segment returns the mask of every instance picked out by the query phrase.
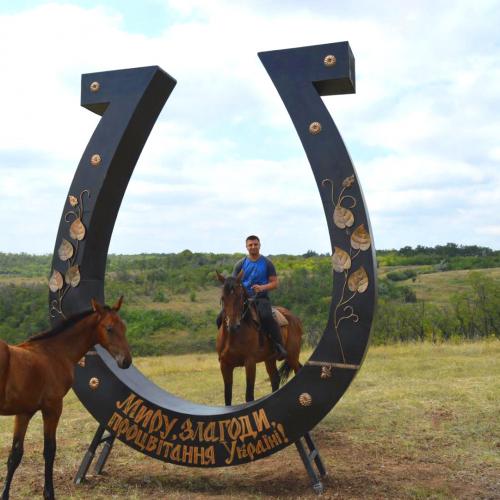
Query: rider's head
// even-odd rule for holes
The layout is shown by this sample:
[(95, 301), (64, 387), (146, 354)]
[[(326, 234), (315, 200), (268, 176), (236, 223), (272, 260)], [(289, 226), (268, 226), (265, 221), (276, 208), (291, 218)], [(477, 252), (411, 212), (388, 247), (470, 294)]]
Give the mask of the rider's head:
[(253, 258), (258, 258), (260, 253), (260, 239), (255, 235), (251, 235), (246, 238), (246, 246), (249, 256)]

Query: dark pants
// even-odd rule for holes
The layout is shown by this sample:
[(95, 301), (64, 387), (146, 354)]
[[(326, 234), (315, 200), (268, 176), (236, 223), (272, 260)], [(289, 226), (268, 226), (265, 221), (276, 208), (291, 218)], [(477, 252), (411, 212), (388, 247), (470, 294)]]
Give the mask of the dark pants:
[(272, 314), (272, 307), (269, 298), (264, 297), (262, 298), (256, 298), (255, 302), (258, 313), (263, 331), (268, 334), (273, 342), (283, 345), (281, 334), (281, 330), (278, 324), (275, 320)]
[[(254, 301), (260, 320), (262, 329), (266, 334), (270, 336), (271, 340), (275, 343), (283, 345), (281, 330), (278, 324), (275, 320), (272, 314), (272, 308), (270, 300), (268, 297), (256, 297)], [(220, 328), (223, 318), (223, 310), (218, 315), (216, 321), (217, 327)]]

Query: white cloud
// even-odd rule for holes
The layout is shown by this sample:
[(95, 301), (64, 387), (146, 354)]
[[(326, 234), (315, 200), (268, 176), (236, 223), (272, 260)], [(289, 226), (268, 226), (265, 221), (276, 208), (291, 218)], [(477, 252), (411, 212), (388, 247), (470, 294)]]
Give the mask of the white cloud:
[(476, 230), (478, 234), (482, 234), (491, 235), (496, 237), (500, 237), (500, 225), (487, 225), (485, 226), (478, 226)]

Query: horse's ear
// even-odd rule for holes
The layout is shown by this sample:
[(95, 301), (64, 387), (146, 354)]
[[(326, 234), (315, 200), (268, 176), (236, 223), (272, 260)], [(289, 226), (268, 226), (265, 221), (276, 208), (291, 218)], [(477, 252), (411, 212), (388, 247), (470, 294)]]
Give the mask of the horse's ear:
[(219, 270), (216, 270), (216, 275), (218, 280), (223, 284), (224, 284), (225, 280), (224, 276), (217, 271)]
[(124, 297), (125, 296), (121, 295), (117, 302), (113, 307), (113, 308), (115, 311), (119, 311), (123, 302)]
[(91, 302), (92, 308), (94, 312), (97, 312), (102, 315), (104, 312), (104, 311), (101, 305), (93, 298), (92, 297)]
[(244, 273), (244, 269), (241, 269), (237, 276), (236, 275), (236, 279), (237, 283), (240, 283), (243, 277)]

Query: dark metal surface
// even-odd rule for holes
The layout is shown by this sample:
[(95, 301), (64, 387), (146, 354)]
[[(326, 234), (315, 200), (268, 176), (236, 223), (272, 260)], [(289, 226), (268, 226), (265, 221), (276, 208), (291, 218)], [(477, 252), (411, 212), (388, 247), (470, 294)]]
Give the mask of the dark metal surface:
[[(81, 105), (102, 117), (84, 152), (76, 172), (65, 203), (56, 241), (52, 267), (65, 275), (67, 271), (67, 262), (62, 262), (58, 254), (58, 250), (64, 238), (76, 247), (74, 265), (79, 267), (81, 278), (77, 287), (65, 286), (61, 303), (63, 315), (68, 316), (89, 308), (91, 297), (103, 302), (104, 298), (104, 277), (108, 248), (117, 214), (128, 183), (146, 140), (163, 106), (177, 82), (158, 67), (139, 68), (82, 75)], [(68, 214), (76, 211), (70, 197), (82, 200), (75, 208), (83, 207), (81, 218), (83, 224), (87, 229), (84, 239), (79, 241), (71, 237), (70, 230), (73, 216)], [(91, 91), (90, 84), (95, 81), (99, 82), (99, 91)], [(97, 166), (91, 161), (96, 154), (102, 158)], [(57, 293), (50, 292), (50, 303), (58, 299)], [(55, 322), (62, 316), (51, 310)]]
[(311, 480), (312, 486), (315, 493), (320, 494), (324, 493), (324, 486), (321, 480), (326, 474), (326, 470), (318, 450), (309, 432), (307, 432), (303, 437), (298, 439), (295, 443), (296, 447), (303, 462), (305, 468)]
[[(370, 227), (359, 184), (348, 154), (336, 127), (319, 95), (354, 92), (354, 59), (347, 42), (316, 46), (260, 53), (260, 57), (285, 104), (302, 142), (317, 182), (324, 208), (334, 253), (334, 282), (329, 319), (322, 337), (310, 360), (292, 380), (277, 392), (253, 403), (229, 407), (208, 407), (183, 400), (159, 388), (133, 367), (122, 371), (99, 345), (76, 369), (74, 390), (89, 412), (114, 435), (128, 445), (154, 458), (181, 465), (205, 467), (236, 465), (265, 457), (295, 442), (318, 423), (343, 395), (362, 363), (367, 347), (374, 307), (376, 286), (373, 252)], [(50, 294), (51, 305), (57, 300), (63, 314), (69, 315), (88, 308), (92, 297), (103, 300), (105, 266), (108, 246), (118, 209), (133, 169), (154, 122), (175, 84), (174, 80), (157, 67), (151, 67), (84, 75), (82, 79), (82, 105), (103, 116), (86, 149), (68, 194), (77, 198), (85, 189), (89, 192), (81, 217), (86, 233), (83, 240), (72, 240), (65, 215), (74, 208), (69, 197), (65, 206), (55, 246), (53, 268), (64, 275), (68, 264), (60, 259), (58, 252), (63, 238), (75, 245), (72, 267), (78, 266), (80, 280), (76, 286), (68, 285)], [(99, 388), (92, 390), (88, 384), (93, 376), (99, 380)], [(98, 153), (101, 161), (95, 166), (91, 160)]]

